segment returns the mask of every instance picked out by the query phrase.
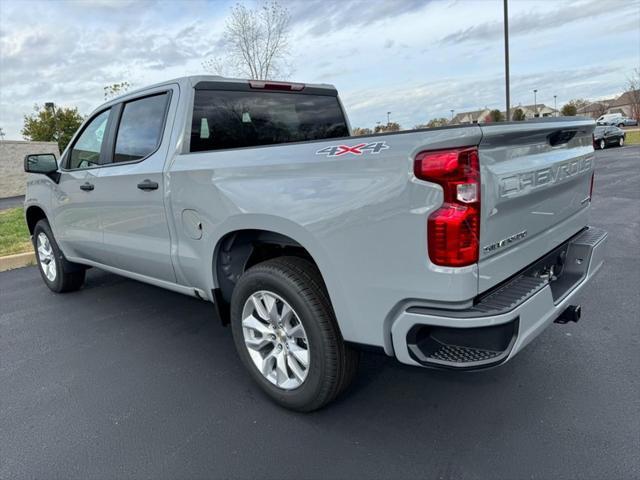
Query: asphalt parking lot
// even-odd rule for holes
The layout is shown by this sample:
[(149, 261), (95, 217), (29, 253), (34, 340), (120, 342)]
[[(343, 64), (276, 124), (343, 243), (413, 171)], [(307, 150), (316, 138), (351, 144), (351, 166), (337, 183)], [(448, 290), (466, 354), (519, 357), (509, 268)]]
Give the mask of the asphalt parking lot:
[(480, 373), (440, 372), (402, 366), (388, 357), (364, 353), (357, 381), (344, 396), (324, 410), (308, 415), (290, 413), (271, 404), (251, 381), (236, 357), (230, 331), (214, 321), (210, 304), (92, 269), (85, 288), (77, 293), (57, 296), (45, 288), (35, 267), (0, 273), (0, 479), (35, 478), (370, 478), (623, 479), (640, 478), (640, 162), (640, 146), (598, 150), (592, 224), (609, 230), (608, 256), (603, 270), (582, 296), (583, 317), (579, 324), (553, 325), (508, 365)]

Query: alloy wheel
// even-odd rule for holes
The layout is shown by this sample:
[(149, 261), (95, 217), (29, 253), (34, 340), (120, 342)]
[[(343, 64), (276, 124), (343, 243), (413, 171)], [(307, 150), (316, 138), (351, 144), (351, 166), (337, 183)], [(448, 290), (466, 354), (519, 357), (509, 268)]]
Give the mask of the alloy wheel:
[(242, 315), (242, 331), (246, 348), (254, 364), (261, 373), (270, 383), (285, 390), (292, 390), (300, 387), (305, 380), (309, 371), (310, 359), (310, 353), (307, 335), (298, 315), (284, 299), (273, 292), (262, 290), (254, 293), (247, 299), (244, 305)]
[(44, 232), (39, 232), (37, 239), (37, 252), (40, 265), (47, 279), (52, 282), (55, 281), (57, 274), (57, 270), (55, 256), (52, 245), (47, 236)]

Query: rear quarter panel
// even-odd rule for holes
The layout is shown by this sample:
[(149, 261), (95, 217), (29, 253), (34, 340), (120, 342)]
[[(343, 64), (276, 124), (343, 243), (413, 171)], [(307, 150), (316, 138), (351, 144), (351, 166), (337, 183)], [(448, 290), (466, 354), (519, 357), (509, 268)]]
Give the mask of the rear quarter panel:
[[(169, 174), (170, 208), (177, 236), (175, 244), (177, 271), (180, 281), (209, 291), (213, 286), (213, 255), (217, 242), (228, 232), (243, 229), (261, 229), (289, 236), (307, 249), (318, 264), (330, 294), (344, 338), (351, 341), (380, 346), (384, 344), (384, 322), (391, 310), (400, 302), (410, 299), (431, 299), (443, 302), (457, 302), (472, 298), (477, 292), (476, 266), (459, 269), (446, 269), (430, 265), (426, 248), (426, 218), (443, 200), (440, 186), (416, 180), (413, 174), (413, 159), (420, 150), (473, 145), (480, 141), (480, 129), (476, 126), (292, 144), (176, 155), (172, 161)], [(377, 154), (347, 155), (332, 157), (316, 153), (328, 146), (344, 144), (348, 145), (384, 141), (389, 148)], [(189, 237), (181, 226), (183, 210), (196, 210), (203, 222), (203, 237), (198, 240)]]

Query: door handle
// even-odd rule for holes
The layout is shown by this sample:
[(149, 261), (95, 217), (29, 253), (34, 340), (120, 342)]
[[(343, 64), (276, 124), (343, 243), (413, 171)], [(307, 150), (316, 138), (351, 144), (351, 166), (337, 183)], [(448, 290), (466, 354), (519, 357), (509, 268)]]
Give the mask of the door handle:
[(140, 183), (138, 183), (137, 188), (142, 190), (145, 191), (150, 191), (158, 189), (159, 186), (157, 182), (154, 182), (147, 179)]
[(94, 185), (88, 182), (83, 183), (85, 184), (80, 185), (80, 189), (84, 191), (91, 191), (95, 189)]

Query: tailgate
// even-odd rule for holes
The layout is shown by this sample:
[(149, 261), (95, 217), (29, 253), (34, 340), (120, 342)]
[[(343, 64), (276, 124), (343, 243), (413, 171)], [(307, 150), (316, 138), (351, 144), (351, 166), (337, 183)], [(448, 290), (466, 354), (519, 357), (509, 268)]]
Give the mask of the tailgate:
[(479, 292), (484, 291), (511, 276), (563, 242), (586, 226), (594, 161), (592, 134), (595, 125), (593, 121), (584, 119), (551, 119), (532, 122), (482, 125), (483, 137), (479, 147), (482, 188), (481, 198), (482, 212), (480, 235)]

